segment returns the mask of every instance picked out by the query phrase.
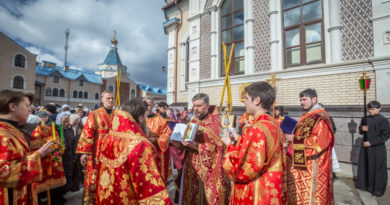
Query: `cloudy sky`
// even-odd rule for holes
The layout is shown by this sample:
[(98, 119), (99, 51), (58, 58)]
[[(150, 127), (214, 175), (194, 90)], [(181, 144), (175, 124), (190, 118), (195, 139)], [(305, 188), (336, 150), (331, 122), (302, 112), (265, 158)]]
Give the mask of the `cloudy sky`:
[(140, 83), (146, 83), (153, 86), (166, 87), (166, 75), (161, 71), (161, 67), (166, 64), (167, 58), (166, 54), (167, 42), (167, 37), (164, 33), (162, 24), (165, 20), (162, 8), (165, 2), (161, 0), (0, 0), (0, 31), (4, 33), (38, 56), (37, 61), (47, 60), (62, 65), (64, 60), (64, 51), (65, 37), (64, 30), (67, 26), (70, 30), (68, 57), (68, 63), (72, 68), (90, 71), (96, 71), (98, 67), (104, 60), (110, 48), (114, 29), (117, 33), (118, 49), (123, 64), (127, 66), (132, 79)]

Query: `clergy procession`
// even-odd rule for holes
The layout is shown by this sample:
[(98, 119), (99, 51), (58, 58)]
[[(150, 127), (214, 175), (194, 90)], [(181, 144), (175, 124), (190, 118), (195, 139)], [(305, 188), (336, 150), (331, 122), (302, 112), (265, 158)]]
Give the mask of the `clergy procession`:
[[(145, 26), (145, 19), (151, 20), (155, 12), (150, 12), (155, 5), (145, 1), (74, 1), (62, 12), (52, 12), (51, 7), (35, 6), (51, 12), (27, 12), (55, 19), (49, 13), (65, 13), (61, 18), (70, 17), (81, 25), (75, 38), (83, 48), (74, 49), (80, 59), (89, 59), (101, 42), (92, 36), (108, 28), (94, 28), (94, 23), (126, 26), (142, 22), (142, 26), (125, 29), (122, 35), (127, 36), (123, 44), (136, 49), (124, 51), (132, 64), (129, 72), (119, 57), (115, 30), (107, 56), (95, 73), (84, 71), (77, 66), (70, 68), (67, 60), (69, 28), (65, 28), (65, 61), (63, 67), (48, 61), (36, 62), (37, 55), (24, 48), (31, 43), (18, 36), (27, 33), (37, 39), (47, 39), (36, 34), (42, 30), (51, 33), (37, 26), (34, 31), (26, 32), (20, 28), (8, 30), (18, 31), (13, 40), (0, 30), (0, 70), (9, 82), (0, 85), (0, 205), (144, 205), (304, 205), (375, 204), (382, 199), (387, 205), (390, 198), (388, 187), (389, 176), (388, 141), (390, 137), (390, 96), (387, 89), (390, 81), (390, 19), (390, 1), (284, 0), (277, 1), (209, 0), (202, 1), (168, 0), (160, 2), (166, 22), (162, 24), (168, 39), (167, 49), (159, 47), (162, 36), (155, 36), (154, 26)], [(9, 12), (22, 19), (12, 3), (0, 3), (0, 17)], [(155, 72), (152, 63), (162, 56), (168, 59), (159, 65), (163, 74)], [(47, 48), (32, 45), (29, 49), (45, 57)], [(85, 16), (97, 22), (84, 21), (79, 15), (90, 10), (99, 11)], [(154, 83), (162, 79), (166, 88), (154, 87), (141, 82)], [(143, 72), (145, 78), (135, 81), (131, 78)], [(23, 1), (25, 7), (36, 5), (36, 1)], [(97, 33), (84, 34), (86, 26)], [(30, 25), (18, 20), (11, 25)], [(135, 5), (144, 5), (141, 13)], [(348, 198), (359, 195), (358, 200)], [(163, 55), (155, 50), (163, 50)]]
[[(316, 91), (310, 88), (304, 90), (297, 96), (304, 113), (297, 121), (290, 117), (280, 115), (280, 106), (275, 110), (275, 88), (267, 82), (262, 81), (244, 85), (239, 96), (245, 107), (245, 113), (237, 120), (239, 129), (235, 129), (234, 118), (228, 104), (225, 109), (210, 104), (208, 94), (197, 93), (192, 99), (194, 113), (187, 123), (187, 128), (175, 138), (180, 123), (174, 121), (167, 116), (168, 105), (164, 102), (158, 103), (158, 112), (151, 97), (133, 99), (120, 105), (119, 95), (115, 96), (112, 91), (104, 91), (101, 95), (102, 106), (85, 117), (81, 134), (77, 142), (73, 141), (73, 129), (71, 135), (67, 134), (70, 126), (68, 111), (59, 113), (56, 118), (57, 122), (50, 124), (47, 115), (42, 115), (41, 122), (30, 132), (25, 129), (32, 110), (33, 95), (22, 91), (4, 90), (0, 91), (1, 184), (0, 195), (0, 204), (42, 204), (40, 199), (45, 198), (48, 204), (64, 204), (57, 199), (62, 197), (61, 192), (70, 190), (74, 168), (69, 168), (80, 163), (84, 178), (82, 203), (87, 205), (98, 204), (334, 204), (332, 157), (332, 149), (335, 141), (332, 121), (319, 101)], [(366, 136), (360, 156), (356, 187), (378, 196), (384, 195), (387, 184), (387, 170), (382, 164), (386, 162), (384, 142), (390, 137), (389, 121), (379, 114), (381, 107), (380, 102), (372, 101), (367, 106), (370, 115), (362, 119), (359, 131)], [(174, 183), (175, 191), (173, 195), (167, 192), (168, 183)]]

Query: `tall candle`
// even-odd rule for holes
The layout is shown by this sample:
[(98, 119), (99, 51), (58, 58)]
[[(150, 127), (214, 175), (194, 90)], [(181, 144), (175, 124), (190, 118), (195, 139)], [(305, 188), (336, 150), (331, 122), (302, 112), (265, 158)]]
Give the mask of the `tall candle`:
[(64, 145), (64, 141), (63, 130), (63, 126), (61, 122), (60, 127), (60, 134), (61, 144)]
[(54, 121), (53, 123), (52, 121), (52, 132), (54, 144), (57, 140), (56, 139), (55, 125)]

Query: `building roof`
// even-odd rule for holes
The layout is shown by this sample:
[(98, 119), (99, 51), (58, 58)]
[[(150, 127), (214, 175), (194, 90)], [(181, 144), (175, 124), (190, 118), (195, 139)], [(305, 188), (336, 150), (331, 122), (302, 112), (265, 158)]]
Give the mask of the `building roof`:
[(120, 58), (118, 51), (116, 47), (112, 46), (110, 50), (105, 59), (103, 64), (110, 65), (114, 65), (123, 66), (123, 65)]
[(101, 78), (103, 78), (101, 76), (90, 72), (81, 71), (72, 69), (64, 70), (63, 67), (57, 66), (56, 67), (56, 68), (45, 67), (41, 64), (43, 63), (38, 63), (36, 67), (36, 74), (38, 75), (49, 76), (56, 72), (58, 73), (64, 78), (72, 80), (83, 79), (83, 78), (87, 81), (91, 83), (98, 84), (102, 84)]
[(154, 87), (147, 85), (142, 84), (138, 84), (138, 85), (141, 89), (147, 93), (151, 93), (161, 95), (166, 95), (167, 90), (162, 88)]

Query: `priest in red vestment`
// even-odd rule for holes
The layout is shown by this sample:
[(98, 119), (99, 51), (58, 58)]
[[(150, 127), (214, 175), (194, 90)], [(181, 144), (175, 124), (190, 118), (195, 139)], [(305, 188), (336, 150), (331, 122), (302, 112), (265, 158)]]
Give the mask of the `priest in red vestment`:
[(288, 200), (288, 204), (334, 204), (332, 165), (331, 152), (334, 141), (334, 135), (332, 129), (332, 125), (329, 117), (321, 105), (318, 104), (317, 94), (314, 89), (306, 89), (300, 93), (300, 103), (302, 108), (306, 111), (299, 120), (297, 124), (293, 135), (286, 134), (286, 138), (291, 141), (292, 152), (287, 156)]
[(168, 105), (164, 102), (159, 102), (159, 109), (160, 115), (153, 115), (152, 108), (154, 107), (154, 103), (152, 98), (146, 98), (145, 101), (148, 105), (148, 114), (146, 122), (149, 130), (149, 139), (155, 146), (160, 158), (161, 164), (161, 172), (165, 185), (167, 183), (171, 168), (170, 159), (171, 158), (169, 150), (169, 138), (172, 133), (172, 131), (169, 126), (168, 122), (169, 118), (166, 116), (166, 112)]
[(244, 103), (248, 114), (254, 116), (254, 122), (242, 136), (238, 136), (236, 132), (231, 132), (237, 141), (236, 145), (233, 145), (230, 136), (226, 136), (221, 139), (227, 146), (223, 163), (223, 167), (227, 175), (234, 183), (229, 204), (282, 204), (283, 156), (282, 145), (281, 143), (282, 137), (280, 128), (272, 117), (267, 113), (272, 107), (275, 97), (274, 89), (267, 82), (258, 82), (251, 84), (245, 88), (246, 95), (246, 99)]
[(0, 205), (9, 204), (24, 204), (29, 205), (34, 204), (38, 204), (38, 199), (36, 193), (32, 184), (42, 179), (42, 168), (41, 159), (54, 150), (49, 147), (53, 145), (52, 139), (47, 142), (35, 152), (30, 152), (29, 144), (22, 133), (19, 129), (19, 126), (25, 124), (31, 109), (30, 105), (33, 100), (33, 94), (10, 90), (2, 90), (0, 93)]
[[(97, 198), (96, 205), (116, 204), (120, 205), (135, 204), (172, 204), (158, 168), (159, 164), (156, 159), (157, 155), (155, 148), (146, 137), (139, 124), (143, 124), (145, 119), (145, 108), (142, 101), (137, 99), (123, 105), (125, 110), (114, 110), (113, 113), (112, 127), (106, 137), (102, 139), (101, 145), (98, 151), (97, 168)], [(128, 110), (133, 113), (135, 118), (127, 112), (123, 111)]]
[[(182, 141), (183, 145), (186, 146), (192, 150), (192, 152), (187, 152), (186, 160), (184, 167), (182, 204), (200, 204), (205, 200), (209, 204), (227, 204), (229, 199), (230, 191), (230, 182), (224, 173), (222, 165), (224, 146), (219, 134), (221, 127), (220, 119), (217, 106), (209, 106), (209, 97), (203, 93), (199, 93), (192, 98), (195, 113), (195, 117), (191, 121), (191, 122), (199, 125), (194, 141), (188, 142)], [(200, 182), (198, 176), (203, 184), (198, 183)]]
[(76, 153), (81, 154), (80, 160), (82, 165), (85, 167), (86, 165), (86, 170), (84, 178), (84, 184), (83, 205), (94, 205), (96, 197), (96, 164), (97, 151), (101, 143), (102, 138), (108, 135), (108, 132), (111, 127), (112, 117), (112, 109), (114, 105), (114, 96), (113, 92), (109, 91), (104, 91), (101, 95), (101, 100), (103, 107), (93, 111), (88, 117), (87, 121), (80, 136), (76, 151)]
[(275, 119), (279, 126), (280, 126), (284, 119), (283, 112), (284, 114), (284, 110), (283, 106), (276, 106), (275, 109)]

